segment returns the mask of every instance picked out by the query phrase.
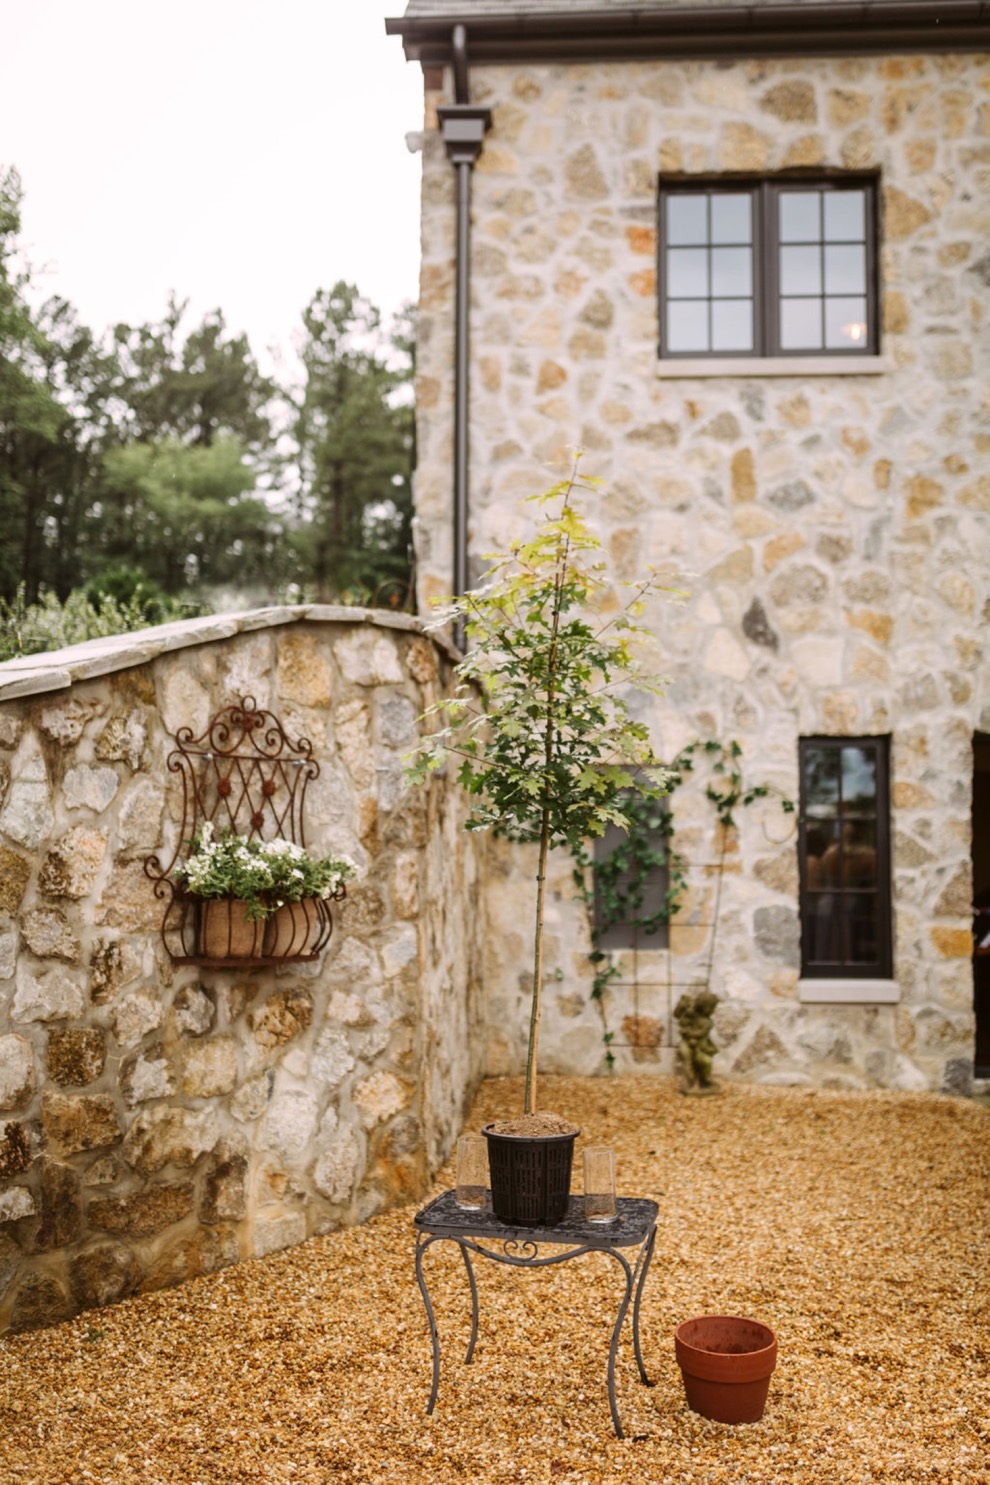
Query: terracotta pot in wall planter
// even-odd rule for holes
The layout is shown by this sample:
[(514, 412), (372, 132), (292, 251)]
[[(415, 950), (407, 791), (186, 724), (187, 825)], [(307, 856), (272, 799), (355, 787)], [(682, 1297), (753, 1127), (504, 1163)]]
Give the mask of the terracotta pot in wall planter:
[(732, 1424), (757, 1422), (763, 1416), (771, 1376), (776, 1364), (777, 1342), (774, 1330), (760, 1322), (736, 1316), (712, 1315), (685, 1320), (675, 1330), (675, 1351), (682, 1374), (688, 1406), (694, 1411), (713, 1420)]
[(203, 958), (220, 960), (233, 959), (247, 959), (262, 955), (266, 924), (262, 919), (251, 920), (247, 916), (247, 903), (235, 898), (205, 899), (199, 904), (199, 951)]
[(312, 953), (323, 929), (316, 898), (304, 898), (296, 902), (288, 902), (274, 912), (266, 924), (265, 955), (279, 958), (294, 957)]

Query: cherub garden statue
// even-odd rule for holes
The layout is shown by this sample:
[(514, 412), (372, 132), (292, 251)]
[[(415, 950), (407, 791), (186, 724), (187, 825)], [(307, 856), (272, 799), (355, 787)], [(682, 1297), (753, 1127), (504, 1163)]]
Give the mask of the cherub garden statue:
[(712, 1061), (718, 1049), (711, 1038), (714, 1011), (720, 999), (715, 993), (707, 989), (692, 994), (682, 994), (673, 1010), (680, 1037), (677, 1053), (681, 1077), (681, 1091), (687, 1094), (700, 1095), (713, 1094), (721, 1091), (712, 1076)]

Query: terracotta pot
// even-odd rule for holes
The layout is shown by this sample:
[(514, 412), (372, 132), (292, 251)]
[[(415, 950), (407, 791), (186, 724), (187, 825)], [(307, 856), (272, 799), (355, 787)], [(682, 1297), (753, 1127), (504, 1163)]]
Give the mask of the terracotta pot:
[(776, 1365), (777, 1341), (772, 1328), (754, 1320), (736, 1316), (712, 1315), (683, 1321), (675, 1331), (675, 1351), (682, 1373), (687, 1401), (692, 1410), (710, 1419), (731, 1424), (757, 1422), (763, 1416), (771, 1375)]
[(297, 902), (287, 903), (276, 910), (266, 925), (265, 952), (268, 957), (292, 957), (313, 952), (321, 927), (317, 898), (305, 898)]
[(262, 955), (265, 925), (263, 920), (248, 920), (246, 903), (238, 899), (204, 899), (200, 905), (199, 930), (199, 950), (202, 957), (212, 959), (247, 959)]

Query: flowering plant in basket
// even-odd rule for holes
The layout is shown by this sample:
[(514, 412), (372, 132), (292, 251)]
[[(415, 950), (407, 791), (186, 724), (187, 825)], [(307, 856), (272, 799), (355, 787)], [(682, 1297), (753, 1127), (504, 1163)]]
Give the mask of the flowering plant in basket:
[(206, 821), (190, 843), (190, 854), (175, 872), (178, 888), (191, 895), (209, 899), (233, 898), (245, 903), (245, 915), (251, 922), (268, 918), (287, 902), (297, 902), (307, 897), (333, 898), (356, 871), (348, 857), (314, 857), (295, 843), (279, 838), (263, 841), (241, 837), (228, 828), (217, 833), (212, 822)]

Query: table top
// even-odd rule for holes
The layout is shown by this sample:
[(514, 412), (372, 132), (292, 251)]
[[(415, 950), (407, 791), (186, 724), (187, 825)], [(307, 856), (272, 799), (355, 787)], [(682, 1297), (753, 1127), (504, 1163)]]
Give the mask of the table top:
[(655, 1226), (659, 1210), (656, 1202), (643, 1198), (618, 1197), (616, 1201), (616, 1218), (608, 1222), (590, 1222), (585, 1217), (583, 1196), (570, 1196), (566, 1214), (559, 1223), (545, 1228), (505, 1224), (492, 1213), (490, 1192), (486, 1193), (485, 1206), (479, 1210), (458, 1206), (454, 1190), (448, 1190), (435, 1198), (417, 1213), (413, 1223), (417, 1230), (435, 1236), (505, 1239), (604, 1248), (618, 1248), (640, 1245)]

